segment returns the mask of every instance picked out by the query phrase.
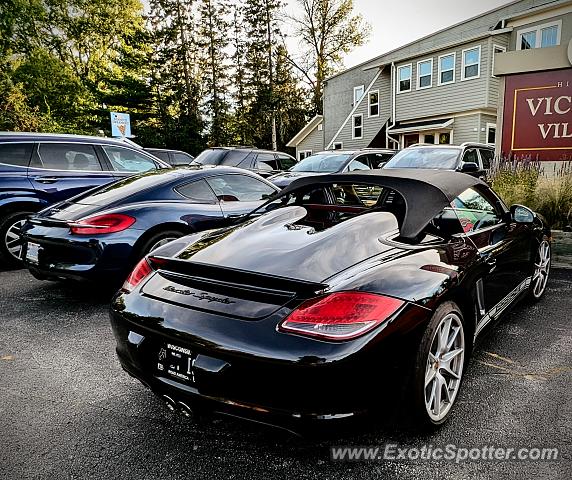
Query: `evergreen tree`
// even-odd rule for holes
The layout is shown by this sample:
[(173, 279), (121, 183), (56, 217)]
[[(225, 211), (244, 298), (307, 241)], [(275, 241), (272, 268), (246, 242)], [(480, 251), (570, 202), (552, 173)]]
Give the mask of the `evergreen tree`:
[(197, 29), (197, 12), (194, 0), (151, 0), (149, 21), (153, 36), (153, 44), (151, 62), (152, 87), (158, 106), (165, 145), (197, 154), (204, 148), (203, 125), (199, 107), (201, 100), (201, 84), (199, 80), (199, 50), (194, 40)]
[(244, 5), (245, 34), (247, 39), (245, 70), (245, 90), (248, 101), (246, 108), (246, 116), (248, 123), (247, 137), (255, 146), (270, 148), (275, 148), (273, 126), (275, 118), (274, 79), (274, 45), (278, 43), (278, 25), (277, 20), (281, 5), (280, 0), (245, 0)]
[(196, 41), (202, 53), (201, 64), (203, 82), (202, 89), (205, 105), (205, 112), (208, 124), (208, 135), (209, 145), (216, 146), (227, 144), (231, 137), (229, 130), (229, 104), (227, 98), (229, 89), (228, 62), (228, 49), (229, 39), (228, 35), (229, 23), (227, 19), (229, 12), (229, 6), (225, 0), (200, 0), (199, 6), (200, 22)]

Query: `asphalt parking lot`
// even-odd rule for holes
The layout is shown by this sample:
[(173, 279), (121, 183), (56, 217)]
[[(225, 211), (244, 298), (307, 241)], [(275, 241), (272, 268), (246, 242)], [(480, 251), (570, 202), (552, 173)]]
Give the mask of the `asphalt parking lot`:
[[(122, 371), (114, 356), (114, 344), (108, 320), (106, 296), (88, 287), (36, 281), (25, 271), (0, 271), (0, 479), (131, 478), (135, 479), (248, 478), (420, 478), (571, 478), (572, 412), (571, 388), (572, 370), (572, 270), (554, 271), (546, 297), (538, 305), (521, 305), (514, 309), (494, 333), (485, 338), (474, 356), (452, 420), (436, 433), (420, 435), (388, 422), (307, 439), (225, 417), (197, 420), (170, 413), (156, 397)], [(486, 445), (513, 447), (559, 447), (561, 460), (550, 462), (502, 462), (384, 461), (343, 463), (330, 461), (330, 445), (380, 446), (389, 443), (417, 448), (424, 444), (476, 447)], [(372, 381), (376, 381), (377, 367), (372, 366)]]

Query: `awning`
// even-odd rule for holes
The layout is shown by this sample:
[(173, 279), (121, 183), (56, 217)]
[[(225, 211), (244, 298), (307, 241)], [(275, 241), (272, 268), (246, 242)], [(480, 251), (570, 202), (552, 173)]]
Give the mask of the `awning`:
[(396, 123), (392, 128), (388, 129), (388, 134), (397, 134), (419, 132), (423, 131), (444, 130), (452, 130), (454, 121), (455, 120), (451, 118), (444, 119), (411, 123)]

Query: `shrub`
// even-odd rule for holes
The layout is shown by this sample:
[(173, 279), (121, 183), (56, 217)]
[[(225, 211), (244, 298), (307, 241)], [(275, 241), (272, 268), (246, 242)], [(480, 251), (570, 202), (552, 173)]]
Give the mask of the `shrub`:
[(492, 187), (501, 197), (507, 205), (522, 204), (541, 214), (552, 228), (559, 229), (568, 227), (572, 222), (572, 162), (564, 163), (550, 172), (546, 172), (539, 161), (500, 159), (491, 170), (489, 177), (489, 182)]

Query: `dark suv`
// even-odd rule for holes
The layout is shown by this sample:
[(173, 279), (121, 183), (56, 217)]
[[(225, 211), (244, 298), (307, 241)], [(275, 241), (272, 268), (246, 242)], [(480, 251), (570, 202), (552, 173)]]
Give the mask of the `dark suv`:
[(481, 178), (485, 178), (494, 160), (495, 154), (494, 147), (488, 144), (474, 143), (464, 143), (458, 146), (449, 145), (417, 144), (404, 149), (395, 155), (392, 159), (388, 161), (384, 168), (414, 168), (429, 169), (452, 170), (463, 172)]
[(132, 142), (100, 137), (46, 134), (12, 133), (1, 132), (0, 137), (0, 261), (5, 264), (16, 266), (20, 263), (22, 248), (20, 229), (29, 215), (57, 202), (67, 199), (84, 191), (136, 173), (163, 168), (171, 168), (168, 164), (147, 153)]
[(216, 166), (220, 165), (237, 167), (253, 171), (266, 178), (278, 172), (287, 170), (294, 166), (297, 162), (295, 158), (285, 153), (258, 149), (251, 147), (217, 147), (207, 149), (197, 156), (191, 165), (198, 166)]

